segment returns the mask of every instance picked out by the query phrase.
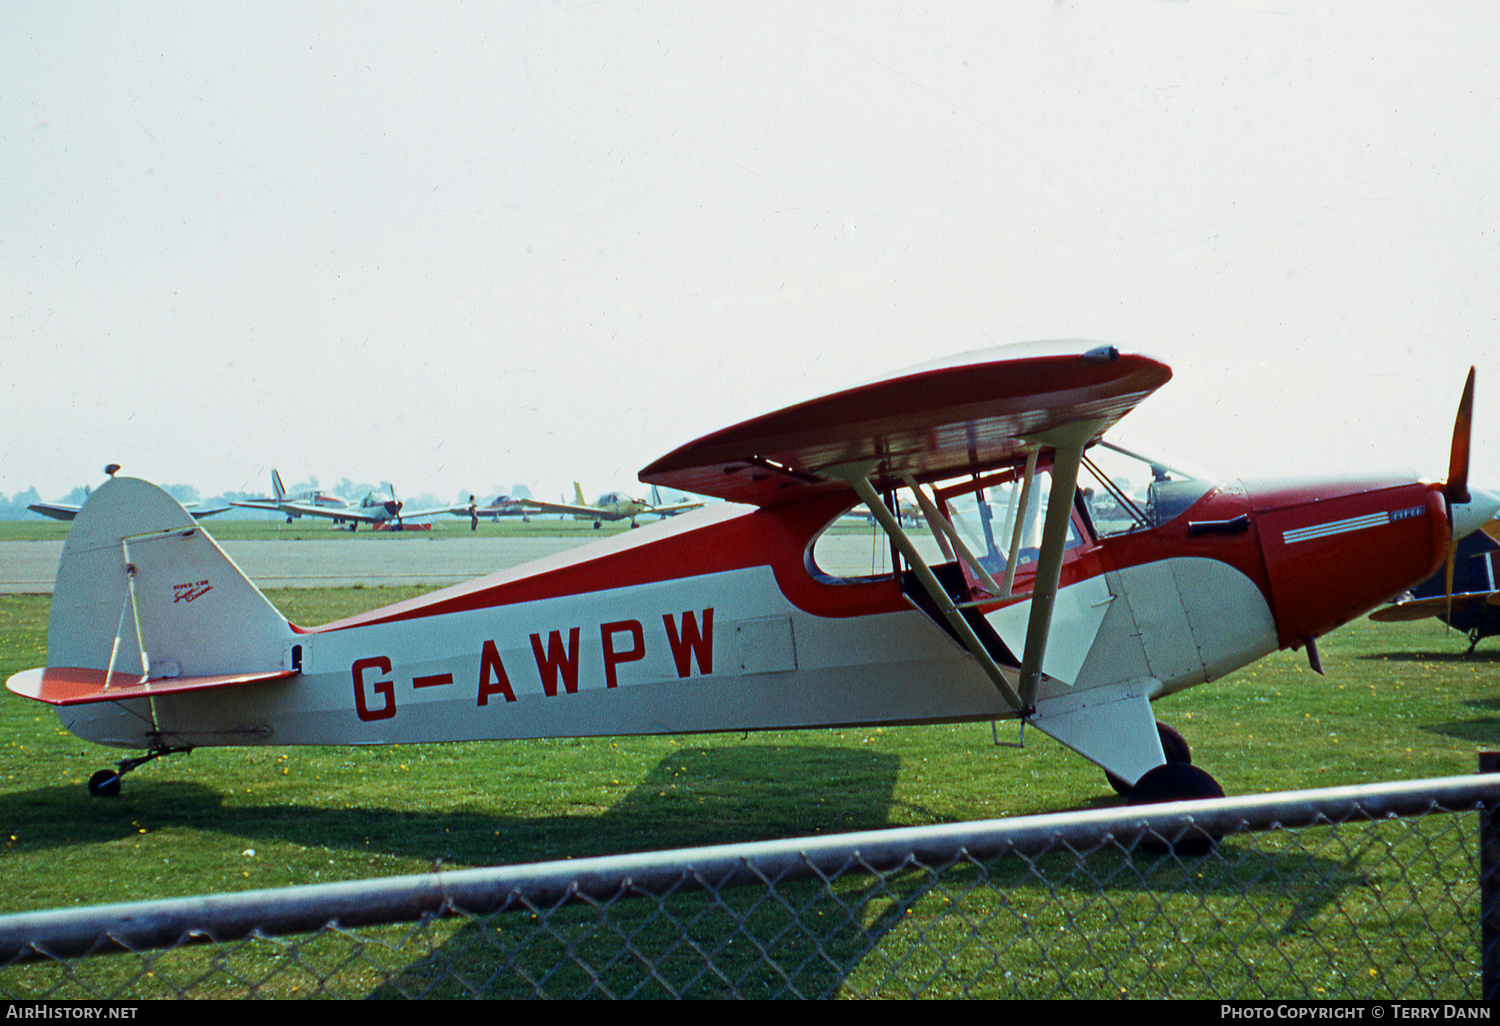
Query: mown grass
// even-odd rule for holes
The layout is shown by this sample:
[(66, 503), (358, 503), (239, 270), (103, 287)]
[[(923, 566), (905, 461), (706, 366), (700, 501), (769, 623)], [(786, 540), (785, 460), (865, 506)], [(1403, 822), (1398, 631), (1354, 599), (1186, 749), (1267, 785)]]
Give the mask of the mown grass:
[[(0, 907), (9, 912), (424, 872), (436, 865), (467, 867), (1056, 811), (1117, 803), (1098, 770), (1037, 732), (1026, 732), (1026, 751), (993, 747), (988, 724), (716, 735), (350, 748), (203, 749), (157, 761), (132, 774), (117, 800), (90, 799), (84, 781), (119, 755), (67, 735), (49, 709), (8, 695), (0, 700)], [(942, 957), (926, 993), (1041, 994), (1051, 961), (1069, 965), (1083, 993), (1119, 997), (1116, 974), (1088, 983), (1111, 942), (1130, 941), (1119, 959), (1156, 995), (1256, 994), (1258, 964), (1291, 993), (1381, 994), (1396, 966), (1416, 975), (1448, 938), (1427, 921), (1405, 937), (1363, 922), (1357, 898), (1405, 888), (1389, 864), (1340, 850), (1277, 850), (1231, 843), (1200, 886), (1222, 896), (1222, 918), (1246, 949), (1230, 958), (1231, 978), (1208, 979), (1180, 957), (1185, 940), (1207, 930), (1200, 895), (1128, 882), (1107, 907), (1064, 859), (1049, 882), (1027, 872), (969, 892), (948, 881), (842, 879), (830, 893), (795, 887), (790, 893), (815, 919), (854, 915), (815, 946), (799, 930), (778, 934), (777, 953), (806, 963), (805, 986), (891, 994), (925, 963)], [(1472, 773), (1477, 749), (1500, 746), (1499, 649), (1463, 655), (1467, 642), (1436, 624), (1378, 625), (1361, 620), (1322, 640), (1326, 678), (1311, 673), (1301, 653), (1278, 653), (1221, 681), (1162, 701), (1156, 712), (1186, 735), (1198, 762), (1234, 794)], [(614, 943), (616, 986), (655, 994), (650, 976), (618, 953), (618, 934), (598, 934), (597, 915), (584, 908), (563, 914), (546, 944), (520, 941), (525, 965), (545, 963), (564, 936), (602, 959)], [(45, 662), (46, 596), (0, 596), (0, 676)], [(524, 916), (432, 928), (440, 959), (487, 978), (495, 972), (492, 942), (532, 928)], [(295, 622), (320, 623), (418, 593), (421, 588), (272, 592), (271, 597)], [(700, 940), (743, 976), (741, 990), (781, 986), (757, 975), (755, 954), (735, 955), (715, 905), (691, 898)], [(0, 992), (29, 997), (54, 986), (56, 971), (14, 968), (0, 973)], [(427, 987), (435, 963), (403, 953), (389, 969), (406, 989)], [(1235, 927), (1246, 891), (1260, 887), (1286, 908)], [(997, 951), (1030, 951), (1034, 962), (1015, 976), (987, 977)], [(1341, 910), (1325, 919), (1305, 912), (1307, 889), (1336, 891)], [(234, 954), (267, 973), (284, 955), (258, 942)], [(382, 992), (383, 973), (351, 969), (344, 993)], [(683, 968), (687, 991), (714, 997), (728, 985)], [(526, 992), (510, 970), (481, 989), (498, 996)], [(190, 980), (217, 956), (210, 952), (178, 952)], [(309, 985), (296, 972), (257, 992), (290, 995)], [(662, 924), (642, 909), (637, 927), (647, 948)], [(94, 960), (89, 970), (129, 977), (124, 961)], [(1443, 882), (1413, 900), (1419, 908), (1441, 907)], [(1092, 938), (1081, 933), (1105, 907), (1117, 910)], [(849, 958), (855, 969), (835, 971), (818, 951)], [(1326, 978), (1300, 991), (1304, 962)], [(561, 994), (577, 965), (551, 980)], [(130, 993), (147, 994), (153, 984), (137, 979)], [(1016, 740), (1014, 724), (1001, 726), (1001, 740)], [(219, 982), (187, 989), (217, 995)]]

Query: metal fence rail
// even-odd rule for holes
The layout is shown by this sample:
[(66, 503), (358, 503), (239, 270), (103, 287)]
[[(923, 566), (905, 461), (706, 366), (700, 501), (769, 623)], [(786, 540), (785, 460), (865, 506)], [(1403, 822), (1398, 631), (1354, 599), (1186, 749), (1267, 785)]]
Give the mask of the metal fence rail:
[(11, 998), (143, 998), (172, 996), (611, 997), (943, 996), (1480, 998), (1480, 831), (1472, 812), (1500, 805), (1500, 777), (1487, 775), (1074, 813), (495, 868), (0, 917), (0, 995)]

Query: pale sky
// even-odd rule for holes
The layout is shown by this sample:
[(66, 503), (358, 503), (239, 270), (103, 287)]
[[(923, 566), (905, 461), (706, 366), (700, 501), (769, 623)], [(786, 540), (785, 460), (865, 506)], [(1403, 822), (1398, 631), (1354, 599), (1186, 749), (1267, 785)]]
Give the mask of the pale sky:
[(1121, 441), (1228, 478), (1388, 468), (1442, 478), (1463, 374), (1479, 366), (1473, 482), (1500, 489), (1500, 57), (1500, 6), (1485, 2), (1171, 2), (1131, 0), (941, 3), (642, 2), (45, 4), (0, 0), (0, 492), (58, 497), (119, 461), (127, 473), (200, 489), (266, 491), (272, 466), (287, 480), (392, 480), (404, 494), (454, 495), (522, 481), (539, 497), (633, 487), (638, 469), (682, 443), (752, 415), (949, 354), (1040, 338), (1091, 338), (1165, 359), (1176, 378), (1121, 423)]

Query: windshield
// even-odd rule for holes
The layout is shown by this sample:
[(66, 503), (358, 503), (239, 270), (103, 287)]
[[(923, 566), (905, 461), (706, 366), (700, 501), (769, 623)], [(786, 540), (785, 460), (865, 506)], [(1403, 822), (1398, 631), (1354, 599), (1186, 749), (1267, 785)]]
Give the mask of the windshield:
[[(1023, 509), (1020, 500), (1024, 489), (1021, 481), (1011, 480), (957, 494), (948, 494), (945, 503), (950, 521), (966, 545), (988, 572), (998, 575), (1005, 570), (1006, 556), (1015, 542), (1017, 566), (1034, 561), (1039, 554), (1050, 489), (1050, 474), (1042, 469), (1038, 474)], [(1084, 543), (1076, 525), (1070, 520), (1065, 548), (1073, 548)]]
[(1079, 478), (1079, 486), (1098, 535), (1102, 537), (1162, 525), (1184, 512), (1213, 487), (1213, 483), (1164, 462), (1135, 453), (1108, 442), (1101, 442), (1085, 454)]

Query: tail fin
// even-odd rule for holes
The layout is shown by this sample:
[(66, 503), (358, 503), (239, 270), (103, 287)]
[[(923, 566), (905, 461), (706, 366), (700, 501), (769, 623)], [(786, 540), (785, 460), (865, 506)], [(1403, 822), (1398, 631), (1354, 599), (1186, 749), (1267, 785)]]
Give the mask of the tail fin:
[(576, 504), (581, 506), (588, 505), (581, 490), (581, 485), (575, 481), (575, 496)]
[(55, 584), (48, 630), (48, 666), (85, 668), (170, 678), (283, 669), (292, 657), (293, 628), (176, 500), (152, 484), (132, 478), (114, 478), (92, 493), (74, 521), (62, 552)]
[(273, 469), (272, 475), (273, 493), (275, 499), (279, 501), (285, 497), (286, 493), (283, 483), (278, 470)]

